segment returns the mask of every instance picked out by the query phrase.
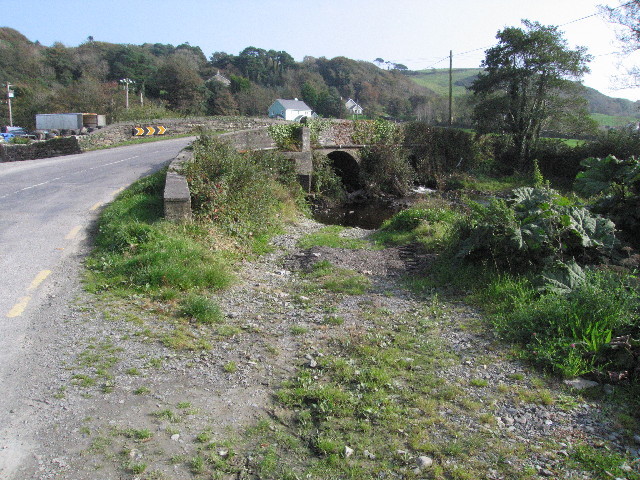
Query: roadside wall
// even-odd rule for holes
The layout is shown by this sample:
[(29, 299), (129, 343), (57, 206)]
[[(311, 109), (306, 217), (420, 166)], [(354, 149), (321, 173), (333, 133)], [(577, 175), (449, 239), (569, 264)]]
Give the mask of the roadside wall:
[(287, 123), (282, 120), (270, 119), (266, 117), (257, 117), (253, 118), (236, 116), (232, 117), (221, 116), (207, 117), (151, 120), (146, 122), (123, 122), (110, 125), (80, 138), (80, 144), (83, 150), (112, 145), (133, 139), (132, 130), (137, 126), (163, 125), (166, 129), (165, 136), (195, 134), (202, 130), (229, 131), (250, 130), (278, 123)]
[(76, 137), (66, 137), (62, 138), (57, 138), (42, 142), (34, 142), (26, 145), (0, 144), (0, 162), (10, 162), (46, 158), (81, 153), (82, 150)]

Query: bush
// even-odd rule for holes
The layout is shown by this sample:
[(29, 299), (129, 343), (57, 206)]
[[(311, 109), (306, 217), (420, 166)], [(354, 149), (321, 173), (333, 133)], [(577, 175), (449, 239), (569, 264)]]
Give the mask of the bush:
[(346, 198), (346, 191), (341, 179), (332, 166), (331, 160), (325, 155), (314, 152), (313, 157), (312, 191), (323, 196), (331, 202), (340, 203)]
[(399, 196), (404, 196), (409, 193), (414, 183), (415, 173), (408, 160), (403, 149), (393, 145), (382, 145), (363, 148), (361, 152), (362, 161), (360, 167), (361, 179), (367, 191), (374, 196), (392, 195)]
[(194, 144), (194, 159), (185, 165), (183, 170), (190, 187), (194, 212), (197, 217), (212, 222), (226, 233), (235, 237), (238, 241), (245, 242), (278, 230), (286, 215), (292, 215), (297, 206), (301, 206), (303, 198), (302, 189), (298, 183), (294, 163), (277, 153), (260, 152), (244, 154), (237, 153), (232, 146), (221, 142), (209, 135), (203, 135)]
[(443, 187), (445, 180), (452, 172), (473, 170), (491, 159), (493, 155), (492, 150), (486, 142), (482, 142), (472, 133), (457, 129), (434, 127), (422, 122), (413, 122), (404, 126), (404, 143), (408, 146), (409, 154), (413, 160), (417, 175), (417, 181), (422, 184), (438, 188)]
[(532, 269), (538, 271), (552, 266), (557, 262), (567, 262), (574, 259), (583, 265), (601, 261), (611, 256), (616, 245), (615, 226), (611, 221), (593, 214), (569, 199), (548, 188), (523, 187), (515, 190), (511, 201), (494, 200), (486, 207), (475, 203), (469, 222), (461, 228), (457, 257), (471, 260), (490, 260), (498, 269), (516, 271)]
[(499, 279), (490, 287), (494, 295), (497, 291), (503, 299), (499, 313), (494, 316), (494, 325), (501, 336), (520, 345), (527, 358), (548, 369), (569, 377), (604, 369), (630, 372), (640, 366), (632, 353), (612, 349), (610, 343), (613, 338), (625, 335), (640, 338), (640, 325), (638, 317), (638, 292), (634, 285), (629, 284), (629, 278), (616, 275), (610, 272), (587, 269), (583, 283), (566, 294), (548, 293), (532, 297), (533, 290), (526, 280), (518, 281)]

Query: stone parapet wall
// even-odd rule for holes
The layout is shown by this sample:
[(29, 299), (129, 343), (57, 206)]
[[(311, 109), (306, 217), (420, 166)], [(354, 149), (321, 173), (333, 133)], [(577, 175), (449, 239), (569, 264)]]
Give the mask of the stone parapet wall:
[(41, 141), (23, 145), (6, 144), (4, 143), (0, 144), (0, 162), (7, 162), (20, 161), (53, 157), (81, 153), (82, 150), (76, 137), (65, 137), (63, 138), (57, 138), (46, 141)]
[(164, 214), (167, 219), (173, 221), (180, 221), (189, 219), (192, 215), (191, 206), (191, 199), (189, 187), (186, 178), (179, 173), (182, 164), (189, 161), (193, 156), (193, 152), (188, 150), (183, 150), (171, 163), (168, 169), (166, 177), (164, 193)]
[(239, 151), (260, 150), (275, 149), (276, 145), (273, 139), (269, 133), (266, 127), (258, 127), (258, 128), (247, 130), (242, 130), (218, 135), (218, 139), (231, 143), (235, 149)]

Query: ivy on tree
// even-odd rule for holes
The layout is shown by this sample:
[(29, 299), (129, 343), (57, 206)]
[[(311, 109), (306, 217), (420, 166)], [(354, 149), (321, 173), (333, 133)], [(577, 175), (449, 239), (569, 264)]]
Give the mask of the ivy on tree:
[(581, 85), (575, 82), (589, 71), (587, 64), (591, 59), (583, 46), (570, 50), (557, 27), (540, 25), (540, 23), (523, 20), (524, 28), (508, 27), (497, 33), (498, 44), (486, 51), (486, 57), (481, 66), (485, 69), (472, 84), (471, 88), (477, 101), (474, 111), (474, 119), (479, 131), (504, 133), (512, 135), (519, 169), (525, 170), (530, 167), (530, 154), (542, 130), (553, 123), (586, 115), (584, 101), (578, 96)]

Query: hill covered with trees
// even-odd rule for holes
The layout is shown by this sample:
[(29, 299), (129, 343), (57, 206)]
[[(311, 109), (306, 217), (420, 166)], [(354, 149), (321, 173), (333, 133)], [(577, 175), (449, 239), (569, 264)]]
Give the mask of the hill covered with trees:
[[(170, 115), (265, 115), (270, 104), (277, 98), (302, 98), (322, 116), (341, 117), (348, 115), (343, 102), (352, 97), (363, 106), (367, 116), (386, 115), (399, 118), (416, 118), (431, 121), (442, 120), (446, 102), (436, 93), (413, 82), (398, 69), (383, 70), (372, 63), (340, 57), (331, 59), (307, 57), (301, 62), (296, 62), (287, 52), (248, 47), (237, 55), (216, 51), (208, 58), (199, 47), (186, 44), (176, 46), (165, 44), (124, 45), (97, 41), (90, 37), (78, 47), (68, 47), (60, 43), (48, 46), (33, 42), (16, 30), (0, 27), (0, 78), (14, 85), (14, 123), (32, 127), (35, 114), (68, 111), (95, 112), (105, 114), (113, 121), (126, 119), (133, 115), (155, 117)], [(126, 112), (122, 79), (130, 79), (130, 110)], [(3, 124), (7, 117), (7, 107), (3, 104), (0, 109)]]
[[(249, 46), (237, 54), (214, 52), (207, 57), (200, 47), (186, 43), (176, 46), (161, 43), (136, 45), (101, 42), (90, 37), (77, 47), (68, 47), (60, 43), (46, 46), (33, 42), (16, 30), (5, 27), (0, 29), (0, 79), (14, 86), (13, 112), (14, 124), (33, 128), (35, 114), (78, 111), (106, 114), (111, 121), (185, 115), (265, 115), (269, 105), (277, 98), (301, 98), (322, 116), (342, 118), (348, 114), (343, 102), (352, 97), (362, 106), (367, 117), (387, 116), (392, 118), (421, 120), (431, 123), (445, 123), (448, 117), (448, 70), (412, 72), (402, 65), (377, 59), (373, 62), (357, 61), (340, 56), (332, 59), (308, 57), (297, 63), (288, 53)], [(479, 69), (455, 69), (454, 74), (454, 118), (458, 124), (470, 123), (471, 97), (466, 88), (477, 76)], [(635, 102), (607, 97), (592, 89), (585, 89), (592, 115), (625, 117), (639, 116)], [(122, 79), (130, 79), (130, 109), (126, 111)], [(0, 106), (0, 123), (6, 123), (9, 115), (4, 101)]]

